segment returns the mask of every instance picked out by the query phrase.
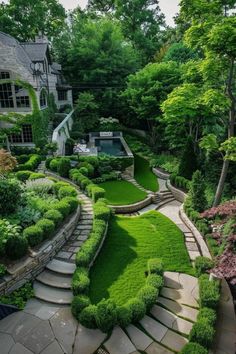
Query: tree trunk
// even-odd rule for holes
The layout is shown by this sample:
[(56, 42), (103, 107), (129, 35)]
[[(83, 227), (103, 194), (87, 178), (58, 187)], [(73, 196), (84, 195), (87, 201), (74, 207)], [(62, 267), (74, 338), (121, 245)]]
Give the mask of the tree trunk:
[[(229, 73), (228, 85), (227, 90), (228, 95), (231, 101), (231, 105), (229, 113), (228, 132), (228, 139), (229, 139), (234, 136), (235, 114), (236, 100), (233, 94), (233, 89), (234, 67), (234, 59), (232, 59), (230, 68)], [(218, 184), (213, 205), (214, 207), (219, 205), (221, 200), (224, 188), (225, 181), (227, 176), (229, 165), (229, 160), (224, 160), (224, 162), (222, 168), (221, 175)]]

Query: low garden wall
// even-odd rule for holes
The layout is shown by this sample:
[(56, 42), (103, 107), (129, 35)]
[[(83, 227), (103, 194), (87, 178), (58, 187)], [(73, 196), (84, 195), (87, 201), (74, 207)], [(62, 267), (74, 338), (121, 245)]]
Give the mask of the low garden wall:
[(157, 168), (152, 168), (153, 173), (158, 177), (165, 180), (168, 180), (170, 176), (170, 174), (166, 172), (164, 172), (161, 170)]
[(167, 188), (168, 188), (175, 198), (177, 200), (182, 203), (184, 203), (185, 200), (187, 196), (188, 195), (181, 190), (175, 187), (171, 184), (169, 180), (167, 182)]
[(18, 262), (8, 270), (9, 275), (4, 276), (1, 280), (0, 287), (0, 295), (6, 295), (19, 288), (24, 284), (29, 281), (33, 280), (38, 274), (42, 272), (46, 265), (55, 255), (61, 248), (71, 236), (80, 218), (81, 210), (80, 204), (76, 211), (72, 216), (72, 217), (59, 227), (59, 230), (54, 237), (46, 242), (36, 251), (31, 251), (30, 256)]
[(147, 198), (139, 202), (133, 204), (120, 206), (109, 205), (114, 211), (117, 214), (127, 214), (131, 213), (136, 212), (151, 204), (152, 204), (152, 196), (148, 196)]

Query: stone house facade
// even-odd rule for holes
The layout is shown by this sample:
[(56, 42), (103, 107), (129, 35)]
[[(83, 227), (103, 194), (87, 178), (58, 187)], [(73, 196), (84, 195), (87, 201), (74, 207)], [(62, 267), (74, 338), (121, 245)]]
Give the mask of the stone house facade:
[[(62, 74), (62, 70), (61, 65), (52, 61), (48, 39), (41, 35), (37, 36), (34, 42), (21, 43), (11, 36), (0, 31), (0, 79), (17, 79), (31, 84), (34, 88), (40, 109), (43, 110), (47, 108), (48, 104), (47, 100), (48, 94), (53, 94), (56, 106), (59, 110), (66, 106), (73, 106), (72, 94), (72, 90), (71, 86), (67, 84)], [(32, 105), (27, 90), (12, 83), (0, 84), (0, 128), (6, 126), (6, 123), (1, 122), (1, 114), (12, 112), (24, 114), (28, 114), (32, 112)], [(22, 125), (22, 133), (17, 135), (13, 134), (9, 139), (12, 145), (20, 145), (33, 146), (32, 130), (30, 124)]]

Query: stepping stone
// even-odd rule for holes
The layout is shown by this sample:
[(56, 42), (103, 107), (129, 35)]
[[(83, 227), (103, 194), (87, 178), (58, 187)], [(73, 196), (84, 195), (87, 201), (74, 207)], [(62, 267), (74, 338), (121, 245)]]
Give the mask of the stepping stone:
[(177, 352), (181, 351), (182, 349), (188, 341), (186, 338), (170, 330), (169, 329), (161, 342), (163, 344), (169, 348)]
[(34, 354), (38, 354), (43, 350), (51, 343), (54, 341), (54, 335), (48, 322), (46, 321), (41, 321), (41, 323), (37, 326), (28, 334), (19, 340), (20, 343), (24, 345), (27, 349), (31, 350)]
[(198, 279), (195, 277), (187, 274), (181, 273), (180, 274), (179, 279), (180, 285), (181, 283), (182, 288), (190, 292), (197, 286), (198, 286)]
[(92, 229), (92, 225), (78, 225), (76, 228), (77, 231), (87, 230), (91, 230)]
[(149, 347), (152, 342), (153, 344), (153, 340), (138, 328), (131, 324), (126, 329), (127, 332), (131, 340), (135, 346), (137, 350), (145, 351), (147, 347)]
[(48, 285), (52, 287), (68, 289), (71, 289), (71, 276), (69, 275), (64, 275), (49, 271), (50, 270), (45, 270), (36, 278), (37, 280), (38, 281), (46, 285)]
[(197, 318), (198, 310), (192, 308), (184, 305), (182, 305), (172, 300), (167, 299), (160, 296), (159, 296), (157, 300), (157, 302), (161, 304), (167, 308), (169, 310), (175, 314), (179, 316), (190, 320), (195, 322)]
[(35, 297), (44, 301), (57, 304), (67, 304), (67, 305), (71, 304), (73, 297), (73, 295), (71, 291), (62, 289), (54, 288), (40, 283), (36, 281), (35, 281), (33, 285), (34, 289)]
[(200, 254), (198, 251), (188, 251), (189, 255), (191, 261), (194, 261), (198, 256), (199, 258)]
[(73, 274), (76, 268), (77, 267), (73, 264), (66, 262), (54, 259), (52, 261), (47, 264), (46, 268), (52, 271), (59, 273), (71, 275)]
[(187, 242), (185, 243), (188, 250), (189, 251), (197, 251), (198, 253), (198, 247), (196, 243), (194, 242)]
[(55, 341), (52, 343), (46, 348), (40, 353), (42, 354), (64, 354), (64, 352), (61, 348), (57, 341)]
[(92, 228), (89, 230), (82, 230), (80, 233), (81, 236), (89, 236), (92, 230)]
[(177, 318), (172, 327), (175, 330), (179, 332), (184, 334), (189, 335), (190, 332), (193, 326), (193, 323), (190, 322), (181, 318), (177, 317)]
[(182, 223), (180, 224), (176, 224), (179, 229), (184, 233), (187, 234), (185, 233), (190, 233), (190, 231), (186, 225)]
[(179, 280), (179, 273), (175, 272), (166, 272), (168, 271), (164, 272), (164, 284), (167, 288), (168, 287), (176, 289), (180, 289), (181, 287)]
[(177, 290), (178, 289), (172, 289), (164, 287), (163, 287), (161, 291), (161, 296), (174, 300), (182, 304), (187, 305), (191, 307), (199, 307), (199, 306), (196, 300), (189, 291), (185, 289), (181, 289)]
[(73, 253), (77, 253), (79, 251), (80, 247), (71, 247), (70, 246), (69, 251)]
[(166, 333), (168, 329), (167, 327), (161, 324), (150, 317), (146, 315), (140, 322), (140, 323), (147, 333), (151, 335), (156, 341), (160, 342)]
[(65, 259), (67, 260), (71, 257), (72, 253), (71, 252), (61, 251), (57, 253), (56, 257), (59, 258)]
[(70, 308), (65, 308), (61, 309), (51, 318), (50, 323), (51, 326), (55, 337), (64, 350), (67, 354), (72, 354), (73, 350), (73, 346), (75, 338), (77, 326), (77, 322), (73, 316)]
[(75, 341), (74, 349), (74, 353), (83, 354), (90, 354), (95, 352), (100, 346), (105, 339), (107, 335), (103, 333), (99, 330), (90, 329), (86, 328), (79, 324), (78, 327), (76, 336)]
[(92, 223), (91, 219), (80, 219), (80, 225), (92, 225)]
[(173, 325), (177, 318), (178, 317), (171, 312), (160, 306), (156, 305), (154, 305), (150, 311), (153, 316), (154, 317), (166, 326), (170, 328), (172, 328)]
[(185, 237), (190, 237), (194, 238), (194, 237), (191, 231), (187, 232), (184, 232)]
[(34, 328), (43, 321), (33, 315), (22, 312), (18, 312), (10, 315), (0, 321), (0, 332), (6, 333), (12, 336), (15, 342), (16, 342), (21, 338), (26, 335)]
[(24, 307), (24, 312), (26, 312), (35, 316), (42, 320), (47, 320), (51, 318), (59, 309), (58, 305), (46, 303), (39, 300), (35, 298), (33, 298), (28, 301), (25, 308)]
[(1, 354), (8, 354), (10, 350), (14, 345), (15, 343), (13, 339), (10, 335), (2, 333), (0, 333), (1, 352)]
[(12, 348), (9, 353), (10, 354), (34, 354), (33, 352), (29, 350), (19, 343), (16, 343)]
[(186, 237), (185, 241), (186, 239), (186, 242), (191, 242), (195, 243), (195, 239), (194, 238)]
[(88, 235), (81, 235), (76, 239), (79, 241), (86, 241), (88, 237)]
[(110, 338), (104, 344), (105, 349), (111, 354), (130, 354), (136, 351), (136, 349), (133, 344), (123, 330), (119, 327), (115, 327)]
[(146, 353), (149, 354), (172, 354), (174, 353), (170, 351), (159, 344), (155, 342), (154, 342), (146, 349)]

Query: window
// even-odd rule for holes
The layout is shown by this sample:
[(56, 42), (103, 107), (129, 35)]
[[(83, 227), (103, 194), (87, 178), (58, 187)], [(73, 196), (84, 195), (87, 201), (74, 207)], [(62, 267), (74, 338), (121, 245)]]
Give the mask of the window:
[(46, 107), (47, 107), (47, 96), (45, 91), (43, 89), (40, 93), (40, 106), (41, 108)]
[(19, 133), (15, 133), (10, 135), (9, 139), (11, 143), (31, 143), (33, 142), (32, 127), (30, 124), (26, 124), (22, 125), (22, 131)]
[[(21, 87), (12, 83), (3, 83), (5, 84), (0, 84), (0, 108), (4, 108), (8, 109), (13, 108), (30, 108), (30, 100), (27, 91)], [(3, 79), (10, 79), (10, 73), (6, 71), (0, 71), (0, 80)]]
[(26, 90), (18, 86), (15, 86), (15, 88), (16, 104), (18, 108), (30, 107), (30, 103), (29, 96), (27, 94)]
[(66, 101), (67, 99), (67, 91), (65, 90), (62, 90), (58, 91), (58, 100), (61, 101)]

